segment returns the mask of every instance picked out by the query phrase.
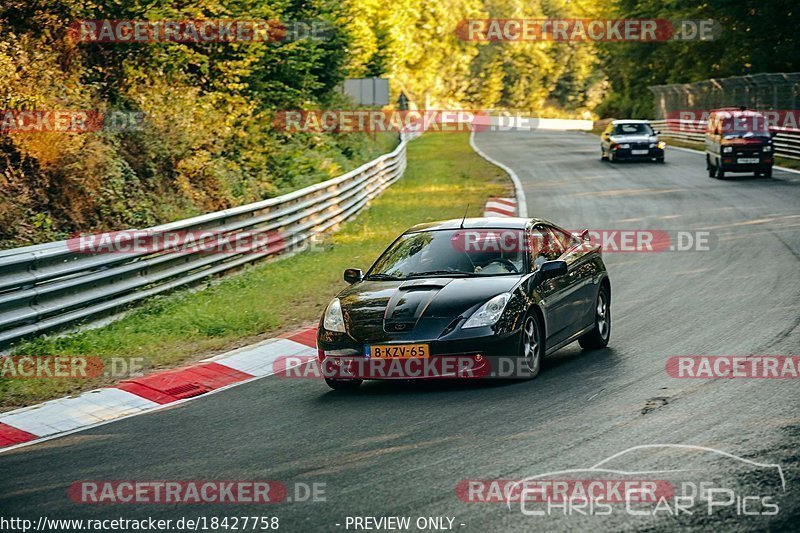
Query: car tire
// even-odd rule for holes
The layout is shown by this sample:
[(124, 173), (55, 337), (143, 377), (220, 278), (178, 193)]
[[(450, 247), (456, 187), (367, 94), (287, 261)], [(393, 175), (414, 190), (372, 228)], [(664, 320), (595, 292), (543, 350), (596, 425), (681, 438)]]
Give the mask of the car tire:
[(521, 334), (519, 355), (521, 368), (527, 379), (533, 379), (538, 375), (540, 370), (544, 352), (544, 339), (540, 322), (538, 316), (534, 311), (530, 311), (526, 316), (524, 320)]
[(325, 378), (325, 382), (331, 389), (338, 390), (352, 390), (358, 387), (362, 384), (363, 380), (359, 379), (335, 379)]
[(772, 167), (769, 167), (769, 168), (764, 171), (763, 170), (762, 176), (766, 178), (772, 178)]
[(665, 163), (665, 158), (663, 157), (659, 157), (661, 158), (657, 158), (656, 161), (657, 162), (662, 164)]
[(595, 320), (594, 327), (588, 332), (579, 338), (578, 341), (581, 347), (586, 350), (591, 350), (604, 348), (609, 344), (611, 329), (611, 307), (610, 292), (606, 286), (601, 286), (595, 304)]

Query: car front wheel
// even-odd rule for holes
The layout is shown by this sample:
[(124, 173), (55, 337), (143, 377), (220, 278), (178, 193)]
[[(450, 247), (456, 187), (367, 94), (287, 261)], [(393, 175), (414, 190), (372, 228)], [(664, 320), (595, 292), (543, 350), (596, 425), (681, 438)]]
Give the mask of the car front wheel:
[(543, 350), (544, 346), (539, 321), (535, 313), (532, 312), (526, 316), (523, 326), (521, 340), (520, 355), (523, 367), (529, 379), (532, 379), (537, 376), (540, 370)]

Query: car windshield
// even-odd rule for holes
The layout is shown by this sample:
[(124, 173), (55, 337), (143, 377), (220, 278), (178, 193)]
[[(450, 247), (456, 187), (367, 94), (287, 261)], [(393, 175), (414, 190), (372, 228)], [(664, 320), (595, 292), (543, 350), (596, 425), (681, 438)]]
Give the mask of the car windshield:
[(458, 230), (440, 230), (416, 232), (403, 235), (384, 252), (367, 274), (367, 279), (408, 279), (418, 277), (462, 277), (512, 275), (525, 272), (525, 247), (524, 231), (516, 229), (460, 229)]
[(636, 134), (641, 135), (653, 135), (653, 131), (649, 124), (643, 123), (625, 123), (623, 124), (618, 124), (614, 126), (613, 135), (632, 135)]

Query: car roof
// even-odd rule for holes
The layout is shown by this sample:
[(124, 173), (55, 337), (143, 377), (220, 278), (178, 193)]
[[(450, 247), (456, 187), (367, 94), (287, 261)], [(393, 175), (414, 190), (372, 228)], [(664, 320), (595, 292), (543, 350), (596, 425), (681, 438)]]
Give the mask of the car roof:
[(612, 124), (616, 125), (619, 124), (649, 124), (649, 120), (639, 119), (617, 119), (619, 120), (614, 120), (613, 119)]
[(477, 218), (455, 219), (422, 223), (411, 227), (404, 233), (411, 233), (423, 231), (429, 231), (459, 229), (524, 229), (538, 223), (553, 224), (543, 219), (533, 218), (509, 217), (481, 217)]

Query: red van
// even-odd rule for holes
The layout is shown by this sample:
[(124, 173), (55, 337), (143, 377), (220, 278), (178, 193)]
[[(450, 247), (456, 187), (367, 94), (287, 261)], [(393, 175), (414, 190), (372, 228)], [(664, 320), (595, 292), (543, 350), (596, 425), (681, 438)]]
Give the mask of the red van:
[(742, 108), (726, 108), (712, 111), (709, 116), (705, 137), (706, 149), (706, 162), (709, 176), (724, 180), (726, 172), (752, 172), (757, 176), (771, 177), (774, 151), (773, 134), (770, 130), (765, 117), (760, 113)]

